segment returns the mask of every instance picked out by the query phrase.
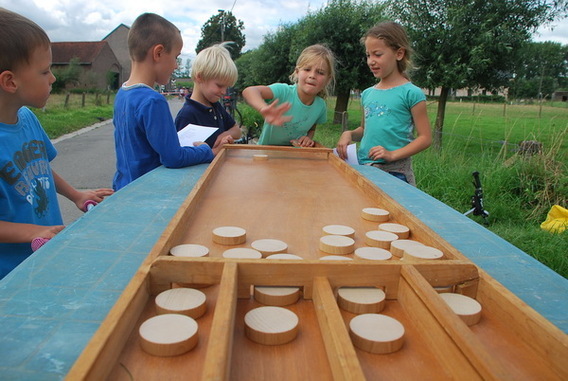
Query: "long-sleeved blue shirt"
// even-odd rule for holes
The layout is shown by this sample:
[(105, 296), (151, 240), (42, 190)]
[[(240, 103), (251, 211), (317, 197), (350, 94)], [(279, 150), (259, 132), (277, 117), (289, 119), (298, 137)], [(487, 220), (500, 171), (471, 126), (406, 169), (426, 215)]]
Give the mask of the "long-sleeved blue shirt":
[(179, 168), (213, 161), (214, 154), (208, 145), (201, 145), (197, 147), (181, 147), (179, 141), (175, 126), (166, 99), (160, 94), (145, 84), (137, 84), (130, 86), (124, 86), (118, 91), (114, 104), (114, 114), (113, 121), (115, 128), (115, 145), (117, 160), (117, 169), (113, 182), (113, 187), (116, 191), (125, 186), (139, 177), (161, 165), (171, 168)]

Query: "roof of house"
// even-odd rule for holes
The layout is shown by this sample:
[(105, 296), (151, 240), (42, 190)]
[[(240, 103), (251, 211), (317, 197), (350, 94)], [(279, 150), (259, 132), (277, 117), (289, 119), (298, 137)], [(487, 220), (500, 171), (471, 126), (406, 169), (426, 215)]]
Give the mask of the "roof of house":
[(121, 23), (103, 38), (102, 40), (105, 40), (119, 29), (122, 28), (127, 28), (125, 29), (130, 30), (130, 27), (122, 23)]
[(100, 53), (104, 46), (109, 43), (106, 41), (97, 41), (95, 42), (54, 42), (51, 44), (52, 48), (52, 64), (67, 64), (75, 57), (79, 58), (79, 64), (91, 64)]

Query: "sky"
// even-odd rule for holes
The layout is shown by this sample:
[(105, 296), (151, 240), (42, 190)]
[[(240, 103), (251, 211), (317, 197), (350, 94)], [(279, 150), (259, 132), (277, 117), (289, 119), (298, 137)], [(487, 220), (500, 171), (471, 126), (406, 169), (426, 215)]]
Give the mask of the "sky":
[[(156, 13), (171, 21), (180, 29), (184, 42), (182, 53), (182, 60), (195, 58), (195, 49), (201, 37), (201, 28), (211, 16), (217, 14), (219, 10), (231, 11), (236, 18), (243, 21), (246, 44), (243, 51), (256, 48), (262, 43), (264, 34), (276, 31), (279, 25), (296, 22), (308, 13), (317, 11), (325, 5), (326, 0), (170, 0), (4, 0), (0, 0), (0, 6), (21, 14), (29, 18), (45, 29), (52, 42), (75, 41), (100, 41), (121, 24), (130, 26), (139, 14), (146, 12)], [(568, 19), (560, 22), (553, 23), (554, 29), (547, 27), (541, 28), (538, 34), (534, 36), (533, 41), (553, 41), (568, 45)]]

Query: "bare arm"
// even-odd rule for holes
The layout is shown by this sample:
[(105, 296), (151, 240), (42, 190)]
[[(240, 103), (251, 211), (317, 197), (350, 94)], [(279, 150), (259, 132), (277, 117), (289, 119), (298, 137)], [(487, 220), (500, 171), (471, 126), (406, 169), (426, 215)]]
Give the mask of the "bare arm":
[(361, 141), (364, 133), (365, 123), (364, 117), (363, 115), (360, 126), (353, 130), (344, 131), (340, 137), (336, 147), (339, 157), (346, 161), (347, 158), (347, 147), (352, 142), (356, 142)]
[(89, 200), (94, 201), (98, 203), (103, 201), (104, 197), (108, 196), (114, 193), (113, 189), (108, 188), (104, 188), (93, 190), (79, 191), (72, 186), (54, 171), (52, 170), (53, 175), (57, 192), (72, 201), (79, 209), (83, 210), (84, 203)]
[(4, 221), (0, 221), (0, 242), (5, 243), (23, 243), (30, 242), (37, 237), (47, 238), (49, 239), (54, 237), (59, 232), (64, 229), (65, 225), (46, 226), (21, 223), (16, 223)]
[(264, 118), (267, 123), (274, 125), (280, 126), (293, 118), (289, 116), (288, 117), (282, 116), (292, 107), (288, 102), (278, 105), (278, 98), (269, 104), (266, 103), (265, 99), (273, 99), (274, 95), (271, 89), (267, 86), (252, 86), (245, 89), (242, 94), (247, 103), (258, 111)]

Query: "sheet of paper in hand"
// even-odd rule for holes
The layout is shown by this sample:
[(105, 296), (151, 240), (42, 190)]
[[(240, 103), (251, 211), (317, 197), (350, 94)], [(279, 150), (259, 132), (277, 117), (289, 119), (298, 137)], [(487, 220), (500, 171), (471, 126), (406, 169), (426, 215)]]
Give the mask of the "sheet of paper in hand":
[(214, 133), (219, 129), (216, 127), (209, 127), (192, 124), (189, 124), (182, 129), (183, 130), (178, 131), (178, 136), (181, 146), (193, 146), (193, 142), (203, 142)]

